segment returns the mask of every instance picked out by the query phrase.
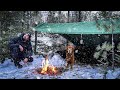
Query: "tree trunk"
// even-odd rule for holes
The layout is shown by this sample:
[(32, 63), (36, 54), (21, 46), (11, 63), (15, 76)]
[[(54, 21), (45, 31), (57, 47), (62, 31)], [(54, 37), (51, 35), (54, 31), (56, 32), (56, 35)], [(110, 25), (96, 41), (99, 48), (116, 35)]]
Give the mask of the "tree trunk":
[(78, 12), (79, 11), (75, 11), (74, 13), (75, 15), (74, 16), (75, 20), (73, 21), (78, 22), (79, 17)]
[(4, 13), (4, 30), (5, 30), (7, 25), (6, 24), (6, 13)]
[(79, 22), (83, 21), (82, 20), (82, 12), (80, 10), (79, 12), (78, 16), (79, 14), (78, 21)]
[(52, 19), (52, 11), (49, 11), (48, 18), (47, 16), (47, 21), (48, 23), (52, 23), (53, 22)]
[(60, 24), (61, 20), (61, 11), (58, 11), (58, 21)]
[(68, 24), (69, 22), (70, 11), (68, 11)]
[(1, 20), (0, 22), (0, 36), (2, 35), (2, 31), (1, 24)]
[(30, 20), (29, 15), (29, 11), (27, 11), (27, 18), (28, 16), (27, 21), (27, 28), (29, 31), (29, 18)]
[(24, 12), (22, 10), (22, 19), (21, 24), (23, 30), (24, 23), (23, 20), (24, 22)]
[(50, 12), (49, 20), (50, 18), (49, 22), (52, 23), (53, 22), (52, 19), (52, 11), (48, 11)]

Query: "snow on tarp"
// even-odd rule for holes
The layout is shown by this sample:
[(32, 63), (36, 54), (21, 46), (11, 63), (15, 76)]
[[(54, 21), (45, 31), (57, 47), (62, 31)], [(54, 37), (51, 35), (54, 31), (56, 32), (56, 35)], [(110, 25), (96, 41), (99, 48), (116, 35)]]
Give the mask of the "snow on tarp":
[[(96, 21), (86, 21), (82, 22), (70, 23), (44, 23), (37, 25), (39, 26), (34, 27), (35, 30), (39, 32), (53, 33), (62, 34), (112, 34), (112, 27), (113, 29), (112, 24), (109, 18), (108, 20), (107, 20), (98, 20), (97, 22), (100, 24), (99, 27), (97, 26)], [(117, 34), (120, 33), (120, 19), (113, 19), (114, 27), (114, 29), (113, 34)], [(110, 28), (108, 28), (106, 29), (110, 31), (106, 31), (105, 28), (106, 26)]]
[[(42, 67), (41, 62), (44, 58), (41, 56), (34, 56), (34, 61), (28, 65), (23, 65), (23, 68), (19, 69), (15, 67), (13, 63), (10, 59), (6, 60), (3, 64), (0, 64), (0, 79), (102, 79), (103, 77), (103, 73), (101, 73), (101, 68), (99, 67), (94, 67), (94, 68), (89, 65), (85, 66), (75, 65), (73, 66), (73, 70), (68, 70), (62, 73), (61, 75), (55, 76), (42, 75), (40, 74), (34, 73), (35, 69)], [(65, 63), (67, 63), (57, 54), (55, 55), (49, 60), (50, 64), (51, 64), (57, 67), (65, 67)], [(115, 79), (120, 73), (120, 68), (118, 68), (113, 72), (110, 70), (108, 70), (107, 79)]]

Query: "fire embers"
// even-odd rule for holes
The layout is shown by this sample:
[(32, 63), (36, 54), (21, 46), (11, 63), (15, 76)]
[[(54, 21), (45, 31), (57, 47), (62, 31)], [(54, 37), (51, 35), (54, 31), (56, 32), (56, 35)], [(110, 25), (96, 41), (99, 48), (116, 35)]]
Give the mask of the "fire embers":
[(46, 71), (43, 70), (43, 68), (39, 68), (36, 70), (39, 74), (46, 75), (53, 75), (51, 76), (55, 75), (59, 75), (63, 72), (64, 68), (63, 67), (59, 67), (59, 68), (53, 66), (49, 66), (49, 68), (48, 66)]
[(40, 68), (37, 70), (39, 74), (46, 75), (46, 74), (50, 75), (54, 75), (58, 72), (56, 71), (54, 71), (50, 68), (48, 66), (46, 71), (43, 70), (43, 68)]

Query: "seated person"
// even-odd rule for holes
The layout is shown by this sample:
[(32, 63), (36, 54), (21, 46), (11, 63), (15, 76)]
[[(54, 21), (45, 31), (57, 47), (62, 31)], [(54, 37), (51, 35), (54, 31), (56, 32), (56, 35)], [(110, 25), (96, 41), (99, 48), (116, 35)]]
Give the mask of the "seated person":
[(20, 36), (12, 39), (10, 39), (9, 45), (11, 57), (13, 58), (14, 63), (16, 67), (21, 68), (22, 68), (22, 64), (21, 66), (20, 62), (22, 59), (25, 63), (28, 62), (32, 62), (33, 60), (32, 56), (33, 52), (31, 42), (31, 35), (28, 33), (22, 33)]

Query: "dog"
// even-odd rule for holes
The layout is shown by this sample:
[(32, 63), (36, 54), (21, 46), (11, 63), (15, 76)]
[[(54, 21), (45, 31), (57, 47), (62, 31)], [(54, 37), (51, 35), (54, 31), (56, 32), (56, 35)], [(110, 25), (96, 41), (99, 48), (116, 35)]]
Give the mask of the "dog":
[(74, 46), (72, 45), (68, 45), (66, 48), (66, 59), (67, 63), (66, 67), (67, 69), (70, 65), (72, 70), (73, 67), (75, 59), (74, 52)]

